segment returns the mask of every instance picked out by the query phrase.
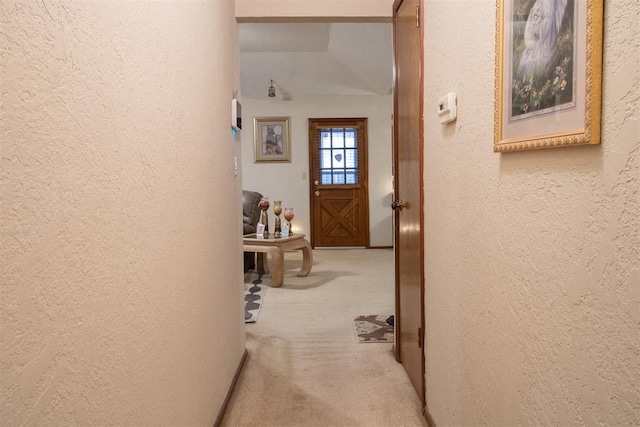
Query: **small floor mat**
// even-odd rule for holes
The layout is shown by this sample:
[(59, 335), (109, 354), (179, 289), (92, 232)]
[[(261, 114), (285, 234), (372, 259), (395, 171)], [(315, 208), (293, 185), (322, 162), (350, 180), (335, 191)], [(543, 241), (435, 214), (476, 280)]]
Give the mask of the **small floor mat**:
[(270, 274), (261, 274), (254, 272), (249, 272), (244, 276), (245, 290), (244, 298), (245, 302), (245, 323), (252, 323), (257, 321), (260, 310), (263, 303), (270, 279)]
[(394, 327), (385, 321), (391, 316), (387, 315), (361, 315), (354, 318), (354, 323), (357, 340), (361, 343), (375, 342), (392, 343), (394, 342)]

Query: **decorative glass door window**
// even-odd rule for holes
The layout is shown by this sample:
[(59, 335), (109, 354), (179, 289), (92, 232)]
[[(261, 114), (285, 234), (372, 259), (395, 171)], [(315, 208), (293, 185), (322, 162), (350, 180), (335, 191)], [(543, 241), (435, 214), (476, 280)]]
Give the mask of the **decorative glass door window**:
[(320, 159), (320, 176), (322, 185), (358, 184), (358, 149), (357, 145), (358, 137), (356, 128), (325, 128), (320, 130), (320, 145), (319, 149)]

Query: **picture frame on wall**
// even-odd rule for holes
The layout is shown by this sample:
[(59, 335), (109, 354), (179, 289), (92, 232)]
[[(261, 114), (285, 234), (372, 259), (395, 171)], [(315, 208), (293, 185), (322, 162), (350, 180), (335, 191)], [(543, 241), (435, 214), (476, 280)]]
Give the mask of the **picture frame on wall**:
[(254, 143), (255, 163), (266, 162), (291, 162), (290, 138), (289, 125), (290, 117), (254, 117)]
[(494, 115), (494, 152), (513, 151), (596, 144), (600, 144), (601, 111), (603, 0), (497, 0), (496, 31), (496, 73)]

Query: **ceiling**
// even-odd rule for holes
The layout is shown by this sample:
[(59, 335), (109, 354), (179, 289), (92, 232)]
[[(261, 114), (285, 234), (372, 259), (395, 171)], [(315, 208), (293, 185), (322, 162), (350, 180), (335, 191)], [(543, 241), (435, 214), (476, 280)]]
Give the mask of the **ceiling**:
[(278, 98), (286, 100), (293, 99), (298, 96), (347, 95), (391, 95), (393, 70), (392, 65), (392, 23), (332, 23), (239, 23), (241, 93), (243, 98), (267, 98), (270, 81), (274, 81)]

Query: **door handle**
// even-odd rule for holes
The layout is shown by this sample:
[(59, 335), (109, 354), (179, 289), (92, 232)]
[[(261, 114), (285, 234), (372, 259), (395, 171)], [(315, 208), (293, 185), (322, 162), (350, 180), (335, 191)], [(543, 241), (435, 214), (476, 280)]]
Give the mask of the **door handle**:
[(406, 207), (408, 207), (408, 203), (401, 200), (399, 200), (391, 203), (391, 208), (394, 210), (401, 210)]
[(314, 195), (315, 193), (315, 196), (319, 196), (320, 194), (320, 192), (319, 191), (315, 191)]
[(314, 183), (316, 186), (319, 185), (319, 181), (317, 180), (315, 180)]

